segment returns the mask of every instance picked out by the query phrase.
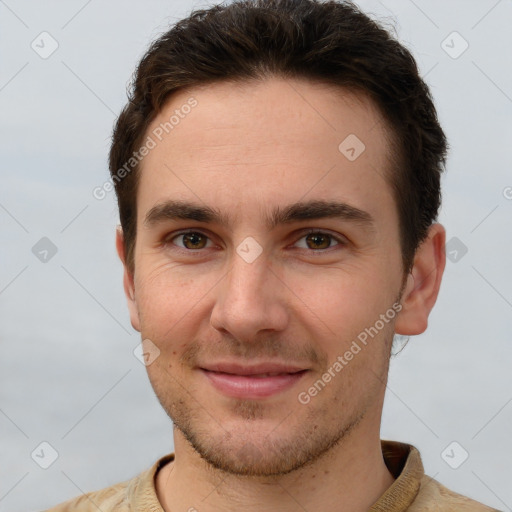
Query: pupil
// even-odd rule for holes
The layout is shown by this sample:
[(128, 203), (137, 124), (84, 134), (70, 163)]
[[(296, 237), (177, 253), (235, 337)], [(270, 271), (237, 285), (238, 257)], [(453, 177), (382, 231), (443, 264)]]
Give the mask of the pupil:
[[(322, 240), (327, 240), (327, 238), (325, 235), (319, 234), (314, 234), (310, 235), (310, 238), (316, 246), (320, 245), (324, 245), (325, 246), (325, 243), (322, 244)], [(325, 247), (321, 247), (324, 248), (326, 248)]]
[[(200, 243), (201, 235), (197, 233), (193, 233), (191, 234), (186, 234), (185, 237), (185, 244), (186, 246), (189, 241), (192, 244), (190, 245), (197, 246), (199, 242), (200, 245)], [(196, 248), (198, 247), (193, 247)]]

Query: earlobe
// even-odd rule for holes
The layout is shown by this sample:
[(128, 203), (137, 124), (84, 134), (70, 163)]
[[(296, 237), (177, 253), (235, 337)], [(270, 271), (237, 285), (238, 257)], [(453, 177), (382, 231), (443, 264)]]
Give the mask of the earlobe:
[(435, 223), (429, 229), (428, 236), (416, 251), (414, 262), (411, 272), (408, 276), (401, 300), (402, 308), (395, 324), (395, 333), (405, 335), (417, 335), (425, 331), (428, 325), (428, 317), (437, 299), (446, 262), (445, 251), (445, 245), (446, 233), (444, 228), (441, 224)]
[(140, 332), (140, 322), (135, 295), (135, 290), (134, 277), (128, 267), (126, 260), (124, 242), (124, 237), (122, 229), (119, 225), (116, 231), (116, 249), (124, 268), (123, 275), (123, 285), (125, 294), (127, 301), (132, 327), (136, 330)]

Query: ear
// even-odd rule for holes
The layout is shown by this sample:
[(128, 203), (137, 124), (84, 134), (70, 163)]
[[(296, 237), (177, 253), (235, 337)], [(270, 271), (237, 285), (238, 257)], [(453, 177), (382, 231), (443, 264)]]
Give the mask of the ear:
[(123, 280), (124, 291), (127, 300), (131, 323), (132, 327), (136, 330), (140, 332), (140, 321), (135, 296), (134, 276), (131, 273), (127, 265), (124, 244), (124, 237), (122, 229), (119, 225), (116, 231), (116, 246), (117, 252), (123, 264), (124, 269)]
[(415, 335), (423, 333), (428, 325), (428, 317), (437, 299), (446, 262), (445, 248), (446, 232), (441, 224), (435, 223), (429, 229), (427, 237), (417, 250), (414, 259), (414, 263), (403, 292), (401, 300), (402, 307), (395, 324), (395, 333), (403, 335)]

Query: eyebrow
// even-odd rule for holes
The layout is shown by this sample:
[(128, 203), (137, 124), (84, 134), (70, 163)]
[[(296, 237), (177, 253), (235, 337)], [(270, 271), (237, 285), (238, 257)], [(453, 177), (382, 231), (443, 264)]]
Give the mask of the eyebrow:
[[(298, 221), (327, 218), (334, 218), (354, 223), (373, 232), (375, 222), (373, 217), (367, 212), (343, 202), (335, 201), (314, 200), (306, 202), (297, 202), (284, 207), (278, 206), (265, 218), (266, 229), (271, 230), (280, 225)], [(218, 210), (211, 207), (181, 200), (167, 200), (151, 208), (146, 215), (144, 221), (145, 226), (150, 228), (165, 221), (181, 219), (190, 220), (206, 223), (217, 223), (223, 225), (230, 226), (229, 218)]]

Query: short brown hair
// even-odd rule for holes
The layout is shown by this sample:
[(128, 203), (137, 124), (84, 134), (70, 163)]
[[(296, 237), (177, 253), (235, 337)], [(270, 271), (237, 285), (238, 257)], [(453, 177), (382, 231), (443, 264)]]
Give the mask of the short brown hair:
[(436, 220), (441, 200), (440, 177), (445, 165), (447, 142), (439, 123), (429, 90), (419, 74), (416, 63), (410, 52), (384, 29), (350, 2), (307, 0), (236, 0), (228, 5), (218, 5), (205, 10), (196, 10), (153, 42), (136, 69), (128, 95), (129, 101), (120, 114), (114, 129), (109, 161), (110, 173), (115, 185), (128, 267), (133, 273), (137, 210), (136, 201), (139, 165), (135, 164), (126, 173), (126, 164), (142, 144), (148, 127), (173, 92), (190, 87), (222, 81), (250, 81), (275, 76), (318, 81), (365, 94), (376, 103), (391, 129), (391, 136), (396, 154), (393, 158), (392, 171), (387, 176), (398, 208), (401, 247), (404, 272), (410, 271), (417, 247), (426, 238), (429, 226)]

